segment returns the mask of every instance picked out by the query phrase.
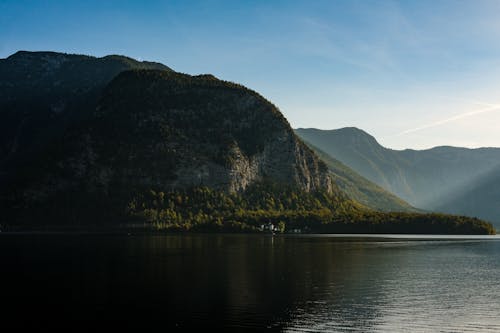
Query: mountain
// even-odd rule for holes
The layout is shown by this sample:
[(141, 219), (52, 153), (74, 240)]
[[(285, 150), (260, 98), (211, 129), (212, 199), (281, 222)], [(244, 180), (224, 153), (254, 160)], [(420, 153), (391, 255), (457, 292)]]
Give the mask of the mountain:
[(456, 216), (403, 213), (386, 214), (373, 211), (352, 199), (334, 183), (327, 165), (297, 137), (287, 121), (275, 106), (256, 92), (235, 83), (220, 80), (211, 75), (192, 76), (175, 72), (161, 64), (137, 61), (121, 56), (97, 58), (48, 52), (20, 52), (0, 61), (0, 115), (2, 121), (0, 176), (0, 203), (3, 213), (0, 225), (11, 227), (45, 227), (53, 225), (77, 228), (130, 225), (156, 229), (210, 231), (258, 231), (262, 225), (272, 223), (283, 229), (313, 230), (319, 232), (357, 232), (492, 233), (491, 225), (477, 219)]
[(80, 122), (90, 116), (105, 86), (120, 72), (132, 69), (155, 69), (171, 71), (166, 65), (150, 62), (139, 62), (128, 57), (112, 55), (100, 58), (82, 55), (75, 55), (52, 52), (34, 52), (20, 51), (4, 59), (0, 59), (0, 114), (2, 118), (0, 125), (0, 181), (23, 164), (33, 163), (32, 157), (52, 141), (60, 140), (63, 134), (72, 124)]
[(342, 163), (321, 150), (309, 144), (309, 147), (325, 162), (329, 169), (336, 185), (351, 198), (374, 210), (386, 212), (394, 211), (407, 212), (416, 212), (418, 210), (396, 196), (363, 177)]
[[(462, 206), (458, 201), (454, 204), (448, 201), (459, 193), (465, 193), (478, 182), (483, 179), (500, 166), (500, 148), (488, 148), (470, 149), (444, 146), (425, 150), (413, 150), (409, 149), (400, 151), (386, 148), (380, 145), (374, 137), (359, 129), (350, 127), (336, 130), (298, 129), (294, 131), (304, 140), (324, 151), (329, 155), (337, 159), (363, 176), (418, 208), (457, 214), (463, 213)], [(496, 199), (492, 197), (485, 198), (480, 208), (474, 210), (474, 216), (485, 218), (494, 217), (493, 221), (500, 222), (500, 217), (490, 212), (496, 208)]]
[(468, 184), (461, 191), (451, 195), (445, 200), (436, 206), (436, 210), (447, 212), (452, 211), (460, 215), (477, 216), (496, 223), (497, 226), (500, 225), (500, 166), (480, 177), (473, 182)]
[[(105, 160), (98, 162), (108, 168), (114, 177), (122, 178), (134, 175), (133, 179), (138, 179), (141, 186), (151, 186), (163, 184), (173, 188), (182, 188), (201, 185), (233, 192), (243, 190), (254, 182), (270, 179), (279, 182), (288, 182), (308, 192), (321, 189), (332, 192), (331, 183), (324, 165), (294, 134), (287, 121), (274, 105), (255, 92), (236, 84), (219, 80), (210, 75), (193, 76), (165, 71), (128, 71), (120, 74), (108, 86), (93, 118), (89, 125), (89, 135), (98, 156), (105, 156)], [(126, 160), (134, 169), (119, 168), (119, 162)], [(125, 138), (120, 133), (129, 133)], [(149, 168), (148, 174), (143, 173)]]
[(240, 85), (219, 80), (210, 75), (191, 76), (174, 72), (164, 65), (137, 61), (119, 56), (97, 58), (48, 52), (19, 52), (0, 62), (2, 94), (1, 115), (4, 120), (1, 125), (5, 131), (1, 141), (3, 149), (1, 169), (4, 202), (14, 201), (19, 207), (34, 207), (40, 204), (46, 212), (47, 202), (55, 203), (64, 197), (67, 207), (74, 207), (75, 212), (81, 209), (75, 206), (84, 201), (80, 196), (99, 198), (101, 202), (112, 198), (122, 205), (134, 194), (152, 189), (173, 190), (199, 186), (230, 192), (243, 191), (252, 184), (269, 181), (288, 184), (304, 192), (322, 191), (333, 193), (334, 189), (326, 166), (296, 136), (286, 120), (276, 107), (255, 92)]
[[(274, 106), (258, 94), (239, 85), (221, 81), (210, 75), (192, 76), (176, 73), (164, 65), (150, 62), (139, 62), (123, 56), (110, 56), (99, 58), (50, 52), (21, 52), (0, 61), (0, 107), (2, 118), (2, 172), (7, 174), (10, 164), (19, 167), (18, 161), (35, 156), (53, 141), (57, 142), (64, 134), (80, 132), (78, 140), (93, 141), (93, 145), (84, 143), (88, 155), (95, 154), (88, 149), (111, 150), (105, 153), (110, 163), (125, 159), (132, 163), (152, 164), (166, 167), (169, 182), (175, 187), (200, 184), (233, 190), (243, 189), (254, 180), (265, 177), (296, 182), (307, 191), (320, 188), (330, 191), (330, 184), (322, 163), (296, 138), (285, 119)], [(147, 176), (149, 186), (160, 181)], [(144, 144), (137, 148), (139, 142)]]

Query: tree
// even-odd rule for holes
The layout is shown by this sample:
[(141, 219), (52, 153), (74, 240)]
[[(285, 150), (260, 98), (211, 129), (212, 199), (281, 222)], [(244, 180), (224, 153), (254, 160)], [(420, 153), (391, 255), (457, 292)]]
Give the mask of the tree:
[(286, 226), (285, 222), (281, 221), (279, 221), (277, 225), (277, 228), (280, 233), (286, 232), (285, 231)]

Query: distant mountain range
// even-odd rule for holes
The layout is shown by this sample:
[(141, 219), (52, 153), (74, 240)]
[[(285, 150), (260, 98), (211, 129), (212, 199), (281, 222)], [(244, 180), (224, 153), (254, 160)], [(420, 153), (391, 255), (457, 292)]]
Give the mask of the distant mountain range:
[(495, 223), (496, 227), (500, 229), (500, 166), (477, 178), (473, 181), (464, 186), (461, 190), (451, 194), (448, 198), (437, 204), (435, 210), (457, 214), (479, 217)]
[(337, 186), (350, 197), (365, 206), (375, 210), (388, 212), (392, 211), (413, 212), (417, 212), (418, 210), (393, 194), (365, 178), (338, 160), (316, 147), (306, 142), (315, 153), (326, 163)]
[(301, 129), (294, 130), (303, 140), (320, 149), (333, 158), (337, 159), (363, 176), (418, 208), (435, 211), (481, 217), (495, 222), (500, 226), (500, 153), (500, 148), (487, 148), (471, 149), (445, 146), (424, 150), (393, 150), (381, 146), (374, 137), (357, 128), (350, 127), (335, 130)]
[(137, 61), (123, 56), (96, 57), (48, 52), (21, 52), (0, 61), (0, 206), (3, 212), (0, 225), (37, 227), (54, 225), (70, 227), (137, 225), (156, 229), (210, 231), (259, 231), (263, 224), (273, 224), (282, 229), (306, 230), (320, 232), (473, 233), (492, 233), (491, 225), (477, 219), (459, 216), (420, 214), (411, 206), (360, 176), (341, 163), (319, 151), (316, 147), (310, 148), (300, 140), (278, 109), (258, 93), (238, 84), (217, 79), (211, 75), (194, 76), (178, 73), (163, 64)]

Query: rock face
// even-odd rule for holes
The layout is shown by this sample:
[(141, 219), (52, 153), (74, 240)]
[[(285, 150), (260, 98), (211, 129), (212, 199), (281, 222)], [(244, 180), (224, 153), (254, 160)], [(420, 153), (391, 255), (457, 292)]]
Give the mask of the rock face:
[[(242, 191), (254, 182), (269, 181), (291, 184), (305, 191), (324, 190), (331, 191), (332, 187), (326, 167), (302, 142), (297, 139), (289, 125), (277, 108), (256, 93), (236, 84), (222, 81), (207, 75), (195, 76), (163, 71), (138, 70), (123, 72), (110, 83), (92, 118), (81, 130), (91, 143), (89, 147), (95, 156), (89, 165), (97, 186), (107, 187), (110, 182), (123, 182), (134, 188), (183, 188), (197, 186), (206, 186), (232, 192)], [(109, 183), (98, 183), (104, 178)], [(103, 178), (96, 175), (109, 175)]]
[(2, 151), (0, 168), (1, 196), (2, 205), (8, 209), (13, 206), (26, 208), (48, 202), (88, 205), (87, 198), (111, 198), (121, 205), (131, 194), (150, 189), (173, 189), (205, 186), (230, 192), (244, 191), (250, 185), (261, 182), (286, 183), (304, 191), (334, 191), (327, 167), (295, 135), (289, 124), (277, 108), (258, 94), (240, 85), (219, 80), (210, 75), (191, 76), (174, 72), (164, 65), (152, 63), (140, 63), (128, 58), (118, 56), (99, 58), (44, 52), (36, 53), (22, 52), (0, 61), (1, 115), (3, 119), (1, 143)]

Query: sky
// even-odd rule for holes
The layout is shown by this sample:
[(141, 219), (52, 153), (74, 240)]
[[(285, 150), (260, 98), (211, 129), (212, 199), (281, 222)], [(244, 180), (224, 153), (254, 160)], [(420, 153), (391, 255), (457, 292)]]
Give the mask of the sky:
[(395, 149), (422, 149), (443, 145), (471, 147), (500, 146), (500, 1), (421, 0), (391, 1), (376, 0), (254, 1), (158, 1), (97, 0), (75, 1), (47, 1), (0, 0), (0, 58), (5, 58), (19, 50), (54, 51), (102, 56), (110, 54), (122, 54), (141, 60), (159, 61), (179, 72), (191, 74), (210, 73), (222, 79), (237, 82), (257, 91), (278, 106), (293, 127), (311, 127), (327, 129), (355, 126), (373, 135), (384, 146)]

